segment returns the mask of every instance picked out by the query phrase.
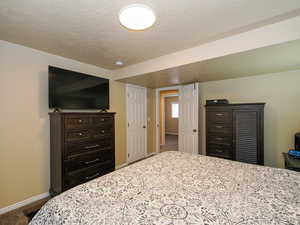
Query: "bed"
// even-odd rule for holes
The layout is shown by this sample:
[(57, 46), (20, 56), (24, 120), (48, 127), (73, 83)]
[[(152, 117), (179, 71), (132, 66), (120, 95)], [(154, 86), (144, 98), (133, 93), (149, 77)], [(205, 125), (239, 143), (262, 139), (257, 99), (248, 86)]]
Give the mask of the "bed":
[(62, 224), (69, 225), (133, 225), (137, 224), (146, 225), (190, 225), (194, 224), (205, 225), (280, 225), (300, 225), (300, 173), (287, 170), (253, 165), (210, 157), (178, 152), (166, 152), (149, 158), (74, 188), (59, 195), (47, 202), (32, 220), (30, 225), (58, 225)]

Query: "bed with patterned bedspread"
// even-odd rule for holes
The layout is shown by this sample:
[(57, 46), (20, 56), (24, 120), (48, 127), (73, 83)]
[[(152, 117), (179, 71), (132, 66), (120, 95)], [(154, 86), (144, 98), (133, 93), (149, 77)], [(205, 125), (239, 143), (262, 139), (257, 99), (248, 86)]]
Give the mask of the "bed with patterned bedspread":
[(291, 171), (242, 163), (210, 157), (177, 152), (165, 152), (129, 166), (69, 190), (47, 202), (30, 223), (30, 225), (58, 225), (62, 224), (69, 225), (152, 225), (156, 224), (163, 225), (190, 225), (194, 224), (207, 225), (300, 225), (300, 173)]

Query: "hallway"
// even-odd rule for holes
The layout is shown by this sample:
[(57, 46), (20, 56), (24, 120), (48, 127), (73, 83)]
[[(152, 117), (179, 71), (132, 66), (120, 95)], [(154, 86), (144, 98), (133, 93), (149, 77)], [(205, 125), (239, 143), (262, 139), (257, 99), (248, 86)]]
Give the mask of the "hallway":
[(161, 145), (160, 150), (160, 152), (171, 151), (178, 151), (178, 135), (176, 135), (166, 134), (165, 137), (165, 145)]

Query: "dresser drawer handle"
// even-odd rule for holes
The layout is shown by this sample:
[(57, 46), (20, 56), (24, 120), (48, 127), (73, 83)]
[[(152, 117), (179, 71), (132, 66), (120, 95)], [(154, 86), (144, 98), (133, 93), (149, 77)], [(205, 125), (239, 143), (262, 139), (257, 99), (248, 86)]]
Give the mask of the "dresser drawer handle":
[(101, 130), (101, 133), (104, 134), (106, 132), (103, 130)]
[(223, 138), (216, 137), (218, 138), (214, 138), (219, 141), (221, 141), (225, 139)]
[(99, 173), (98, 173), (94, 174), (95, 175), (85, 177), (86, 180), (89, 180), (97, 177), (101, 174)]
[(95, 160), (85, 162), (83, 163), (87, 165), (100, 161), (100, 159), (98, 158), (95, 159)]
[(104, 120), (106, 119), (101, 119), (102, 122), (106, 121)]
[(216, 128), (220, 129), (224, 127), (222, 126), (216, 126)]
[(78, 133), (79, 137), (80, 136), (84, 135), (82, 133)]
[(100, 145), (92, 145), (94, 146), (89, 146), (83, 147), (86, 149), (90, 149), (100, 147)]
[(217, 113), (216, 116), (223, 116), (225, 115), (221, 113)]
[(221, 153), (224, 151), (222, 150), (216, 149), (216, 152)]
[(77, 121), (80, 123), (82, 123), (82, 120), (80, 119)]

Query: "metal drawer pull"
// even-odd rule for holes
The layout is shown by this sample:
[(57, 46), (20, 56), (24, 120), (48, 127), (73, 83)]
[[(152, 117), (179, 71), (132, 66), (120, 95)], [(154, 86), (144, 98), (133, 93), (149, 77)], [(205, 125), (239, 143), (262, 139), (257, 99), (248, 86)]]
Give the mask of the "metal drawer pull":
[(102, 122), (106, 121), (104, 120), (106, 119), (101, 119)]
[(103, 130), (101, 130), (102, 135), (104, 133), (106, 132)]
[(85, 177), (86, 180), (92, 179), (97, 177), (101, 174), (100, 173), (96, 173), (95, 175)]
[(84, 134), (80, 133), (77, 133), (80, 135), (78, 136), (82, 136)]
[(79, 123), (83, 123), (82, 122), (81, 118), (80, 120), (78, 120)]
[(88, 149), (100, 147), (100, 145), (92, 145), (94, 146), (89, 146), (83, 147), (86, 149)]
[(224, 127), (222, 126), (216, 126), (216, 128), (220, 129)]
[(221, 113), (217, 113), (216, 116), (223, 116), (225, 115)]
[(99, 157), (98, 159), (97, 157), (95, 160), (84, 162), (86, 165), (94, 163), (100, 161)]
[(223, 138), (217, 138), (219, 137), (215, 138), (216, 140), (221, 141), (225, 139)]
[(224, 151), (222, 150), (216, 149), (216, 152), (221, 153)]

